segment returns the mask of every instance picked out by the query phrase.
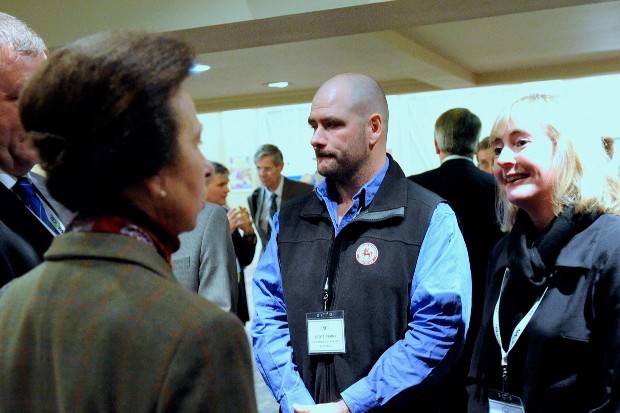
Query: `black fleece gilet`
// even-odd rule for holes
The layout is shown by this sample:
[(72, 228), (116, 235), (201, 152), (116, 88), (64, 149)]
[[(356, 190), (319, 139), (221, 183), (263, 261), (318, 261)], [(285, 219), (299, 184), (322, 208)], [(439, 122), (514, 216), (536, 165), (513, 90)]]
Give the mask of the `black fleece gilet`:
[[(281, 207), (279, 219), (280, 225), (277, 239), (285, 302), (295, 362), (306, 386), (317, 403), (331, 402), (340, 399), (340, 392), (367, 374), (383, 352), (403, 337), (410, 321), (410, 294), (412, 278), (421, 246), (433, 213), (441, 198), (407, 179), (398, 164), (392, 158), (384, 179), (372, 202), (334, 238), (335, 231), (326, 207), (314, 192), (292, 200)], [(308, 355), (307, 340), (306, 313), (323, 310), (322, 291), (327, 273), (332, 281), (332, 298), (329, 304), (329, 310), (344, 310), (346, 345), (346, 354), (312, 356)], [(356, 251), (363, 243), (371, 243), (377, 248), (378, 254), (373, 264), (363, 266), (356, 258)]]

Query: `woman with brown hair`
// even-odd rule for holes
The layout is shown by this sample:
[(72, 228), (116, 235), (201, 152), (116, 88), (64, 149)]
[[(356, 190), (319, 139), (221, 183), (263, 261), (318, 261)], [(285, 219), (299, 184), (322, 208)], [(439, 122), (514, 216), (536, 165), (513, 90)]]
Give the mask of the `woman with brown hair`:
[(0, 370), (5, 378), (0, 385), (0, 411), (218, 412), (256, 411), (249, 349), (245, 333), (238, 319), (177, 284), (170, 266), (170, 255), (178, 246), (178, 233), (192, 229), (204, 201), (204, 179), (210, 165), (199, 150), (201, 130), (192, 100), (182, 87), (195, 58), (185, 44), (167, 37), (146, 34), (110, 33), (83, 39), (55, 51), (35, 74), (24, 90), (19, 103), (23, 124), (38, 149), (53, 197), (78, 213), (66, 233), (55, 238), (42, 264), (13, 283), (0, 298)]

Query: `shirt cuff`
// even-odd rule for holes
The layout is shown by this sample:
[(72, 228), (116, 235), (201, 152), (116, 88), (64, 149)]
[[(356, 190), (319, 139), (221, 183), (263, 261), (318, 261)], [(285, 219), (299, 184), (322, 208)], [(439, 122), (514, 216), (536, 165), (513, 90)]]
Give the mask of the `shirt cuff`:
[(366, 412), (380, 405), (380, 403), (376, 400), (374, 391), (368, 384), (366, 378), (362, 378), (342, 392), (341, 391), (341, 396), (347, 405), (351, 413), (361, 413)]
[(303, 388), (298, 388), (285, 394), (280, 401), (280, 406), (283, 413), (294, 413), (293, 404), (311, 405), (315, 405), (316, 403), (312, 398), (305, 387), (301, 387)]

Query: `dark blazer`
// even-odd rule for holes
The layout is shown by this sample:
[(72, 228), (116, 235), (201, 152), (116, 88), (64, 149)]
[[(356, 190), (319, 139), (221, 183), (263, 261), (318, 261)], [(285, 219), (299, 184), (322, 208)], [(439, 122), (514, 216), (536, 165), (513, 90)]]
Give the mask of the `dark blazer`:
[[(54, 235), (23, 203), (15, 193), (0, 183), (0, 221), (5, 224), (0, 227), (0, 239), (3, 244), (0, 251), (4, 256), (0, 260), (0, 286), (23, 274), (42, 261), (44, 253), (48, 248), (53, 239)], [(70, 211), (54, 200), (49, 194), (45, 185), (45, 180), (41, 175), (31, 172), (30, 175), (39, 195), (56, 214), (64, 225), (68, 225), (72, 215)], [(10, 255), (6, 251), (11, 251)]]
[(242, 269), (252, 263), (255, 254), (256, 244), (256, 240), (255, 235), (250, 237), (246, 237), (242, 236), (240, 230), (235, 230), (231, 235), (232, 240), (236, 257)]
[(0, 287), (8, 283), (16, 277), (25, 273), (42, 261), (37, 253), (27, 241), (13, 231), (0, 220)]
[[(469, 329), (466, 344), (461, 363), (457, 368), (460, 379), (464, 380), (469, 368), (469, 361), (480, 324), (484, 302), (484, 296), (487, 268), (490, 252), (497, 241), (501, 238), (502, 234), (496, 221), (495, 208), (495, 200), (497, 188), (497, 182), (495, 177), (477, 168), (472, 161), (464, 159), (452, 159), (445, 162), (439, 167), (408, 178), (447, 200), (454, 210), (461, 225), (464, 238), (468, 251), (472, 276), (472, 309)], [(457, 390), (460, 398), (454, 397), (449, 400), (456, 403), (441, 411), (462, 412), (466, 401), (464, 386), (459, 381)]]
[(227, 313), (177, 282), (168, 263), (149, 245), (119, 234), (70, 232), (57, 237), (46, 254), (44, 263), (12, 283), (0, 297), (0, 326), (11, 326), (0, 333), (0, 370), (4, 376), (0, 390), (0, 411), (143, 412), (256, 412), (251, 355), (245, 330), (234, 314)]
[[(261, 255), (264, 251), (269, 240), (268, 235), (259, 225), (259, 218), (261, 215), (264, 204), (264, 198), (267, 192), (263, 186), (259, 186), (248, 198), (248, 203), (251, 216), (257, 233), (260, 238), (262, 246)], [(292, 180), (283, 176), (283, 188), (282, 197), (280, 205), (285, 202), (297, 196), (302, 195), (313, 190), (314, 189), (313, 185), (302, 182)]]
[(255, 234), (248, 237), (242, 236), (239, 230), (235, 230), (231, 235), (236, 257), (239, 265), (238, 284), (239, 296), (237, 306), (237, 315), (244, 323), (250, 320), (249, 308), (248, 303), (244, 270), (253, 260), (255, 253), (257, 239)]

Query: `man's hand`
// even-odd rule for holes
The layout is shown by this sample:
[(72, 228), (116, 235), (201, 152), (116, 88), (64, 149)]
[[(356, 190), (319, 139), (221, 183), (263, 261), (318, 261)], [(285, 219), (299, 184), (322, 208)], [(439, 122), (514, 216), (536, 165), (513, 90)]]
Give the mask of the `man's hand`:
[(294, 404), (293, 406), (295, 413), (351, 413), (346, 404), (343, 400), (333, 403), (328, 403), (313, 405), (302, 405)]
[(252, 221), (250, 217), (247, 209), (242, 207), (237, 207), (239, 208), (230, 209), (227, 214), (229, 222), (230, 233), (233, 233), (235, 230), (240, 229), (244, 231), (244, 235), (249, 235), (253, 234)]

